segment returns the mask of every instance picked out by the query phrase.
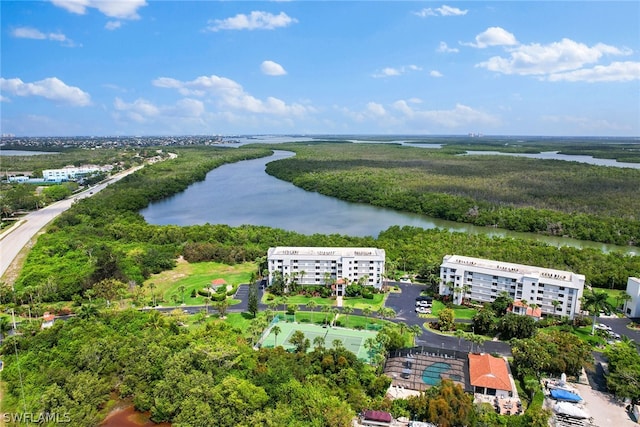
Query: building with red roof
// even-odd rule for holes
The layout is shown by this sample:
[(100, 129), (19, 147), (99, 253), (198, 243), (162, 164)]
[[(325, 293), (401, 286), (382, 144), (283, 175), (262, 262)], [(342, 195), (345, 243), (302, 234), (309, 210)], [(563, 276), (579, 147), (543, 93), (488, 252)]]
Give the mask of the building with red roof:
[(376, 410), (367, 410), (362, 413), (360, 419), (360, 424), (364, 426), (391, 426), (393, 419), (390, 413), (384, 411)]
[(512, 383), (507, 363), (504, 359), (483, 353), (479, 354), (469, 354), (469, 363), (470, 383), (476, 393), (504, 398), (513, 396)]
[(515, 300), (507, 310), (508, 311), (520, 315), (524, 315), (532, 317), (538, 320), (542, 317), (542, 311), (540, 307), (532, 307), (520, 300)]

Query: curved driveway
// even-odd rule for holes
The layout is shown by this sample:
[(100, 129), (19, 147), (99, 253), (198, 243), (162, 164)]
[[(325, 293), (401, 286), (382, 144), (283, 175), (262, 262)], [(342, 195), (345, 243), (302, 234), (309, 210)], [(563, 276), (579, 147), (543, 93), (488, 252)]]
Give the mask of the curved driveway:
[[(387, 298), (385, 306), (394, 309), (397, 315), (393, 321), (402, 321), (410, 325), (422, 325), (430, 319), (420, 318), (415, 311), (415, 301), (422, 291), (426, 289), (426, 286), (413, 284), (395, 283), (401, 289), (401, 293), (390, 293)], [(417, 345), (423, 345), (433, 347), (437, 347), (467, 352), (471, 349), (472, 342), (449, 335), (444, 335), (434, 332), (423, 327), (423, 334), (416, 339)], [(487, 341), (481, 347), (482, 350), (489, 353), (497, 353), (506, 356), (510, 356), (511, 352), (510, 347), (507, 343), (499, 341)]]

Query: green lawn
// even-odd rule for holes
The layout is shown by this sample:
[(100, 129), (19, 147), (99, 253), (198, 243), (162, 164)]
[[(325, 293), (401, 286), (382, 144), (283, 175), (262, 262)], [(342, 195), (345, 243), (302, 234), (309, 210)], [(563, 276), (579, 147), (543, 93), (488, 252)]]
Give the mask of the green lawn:
[[(473, 319), (478, 310), (470, 308), (457, 306), (453, 305), (454, 315), (454, 319)], [(442, 309), (446, 308), (445, 304), (437, 300), (433, 300), (432, 311), (432, 316), (437, 318), (438, 314)]]
[[(311, 301), (315, 302), (317, 306), (327, 305), (331, 306), (335, 305), (335, 299), (316, 297), (310, 297), (303, 295), (293, 295), (286, 297), (286, 304), (293, 304), (300, 305), (304, 306)], [(280, 302), (282, 297), (275, 296), (267, 292), (265, 292), (263, 296), (262, 302), (268, 305), (273, 301)], [(280, 303), (280, 308), (282, 305)], [(268, 298), (273, 297), (270, 299)]]
[[(607, 302), (617, 309), (619, 305), (621, 307), (624, 302), (619, 297), (623, 291), (616, 289), (611, 289), (593, 288), (597, 292), (604, 292), (608, 294)], [(585, 291), (585, 293), (587, 292), (589, 291)]]
[[(606, 341), (605, 339), (597, 335), (591, 335), (592, 327), (591, 325), (581, 327), (572, 327), (570, 332), (582, 340), (592, 345), (604, 344)], [(544, 329), (547, 330), (563, 330), (563, 328), (559, 326), (550, 326)]]
[[(145, 295), (149, 300), (151, 296), (150, 282), (155, 286), (154, 292), (158, 300), (163, 300), (163, 305), (167, 306), (176, 305), (173, 297), (177, 296), (177, 304), (181, 304), (183, 296), (185, 305), (201, 305), (205, 303), (202, 296), (190, 297), (192, 290), (200, 290), (210, 285), (212, 280), (220, 278), (225, 280), (227, 284), (236, 287), (242, 283), (248, 283), (251, 277), (251, 273), (256, 271), (255, 263), (249, 262), (232, 266), (214, 262), (189, 263), (181, 260), (174, 269), (154, 275), (145, 282)], [(181, 286), (184, 286), (184, 292), (180, 291)], [(229, 300), (230, 306), (233, 301)]]
[(386, 295), (384, 294), (373, 294), (373, 299), (357, 298), (343, 298), (343, 306), (347, 306), (352, 307), (356, 309), (363, 309), (368, 307), (375, 311), (383, 305)]
[[(250, 324), (255, 321), (251, 314), (247, 313), (227, 313), (225, 321), (230, 324), (234, 327), (239, 329), (244, 332), (246, 332)], [(257, 317), (264, 317), (264, 313), (258, 313)], [(217, 313), (214, 311), (210, 311), (210, 313)]]
[[(359, 309), (370, 308), (374, 311), (381, 307), (384, 302), (385, 294), (374, 294), (373, 299), (355, 298), (343, 298), (343, 306), (347, 306)], [(325, 306), (323, 305), (335, 306), (336, 300), (332, 298), (311, 297), (303, 295), (292, 295), (286, 297), (286, 305), (295, 304), (299, 306), (306, 306), (310, 301), (314, 301), (318, 307)], [(274, 301), (278, 302), (282, 300), (282, 298), (265, 292), (263, 296), (262, 303), (269, 304)], [(283, 304), (279, 303), (279, 308), (281, 308)]]

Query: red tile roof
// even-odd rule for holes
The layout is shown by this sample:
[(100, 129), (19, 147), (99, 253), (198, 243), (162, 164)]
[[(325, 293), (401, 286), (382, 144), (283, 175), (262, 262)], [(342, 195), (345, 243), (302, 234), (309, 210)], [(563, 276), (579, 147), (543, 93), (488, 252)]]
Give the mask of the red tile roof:
[[(535, 308), (535, 310), (527, 305), (526, 310), (526, 315), (537, 318), (539, 318), (542, 316), (542, 312), (540, 307)], [(512, 304), (512, 306), (517, 307), (525, 307), (521, 300), (515, 300)], [(508, 311), (512, 311), (511, 307), (510, 309), (509, 307)]]
[(470, 382), (472, 386), (484, 387), (499, 390), (504, 390), (511, 391), (511, 383), (505, 359), (494, 357), (488, 354), (469, 354), (469, 362)]
[(226, 284), (226, 281), (224, 279), (220, 278), (212, 280), (211, 284), (214, 285), (222, 285)]
[(55, 315), (48, 313), (50, 312), (45, 312), (43, 315), (43, 321), (48, 322), (52, 321), (55, 319)]
[(389, 423), (392, 421), (392, 417), (390, 413), (382, 411), (374, 410), (368, 410), (363, 413), (363, 417), (365, 420), (383, 422)]

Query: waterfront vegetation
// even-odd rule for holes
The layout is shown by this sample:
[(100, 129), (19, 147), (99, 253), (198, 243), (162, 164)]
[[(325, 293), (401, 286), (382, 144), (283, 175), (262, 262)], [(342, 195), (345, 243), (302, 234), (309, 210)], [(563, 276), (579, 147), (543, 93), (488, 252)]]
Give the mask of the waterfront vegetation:
[[(299, 187), (348, 201), (368, 204), (481, 226), (496, 227), (523, 232), (531, 232), (622, 245), (637, 245), (640, 237), (640, 219), (636, 217), (640, 207), (639, 188), (640, 170), (627, 168), (603, 167), (557, 160), (545, 160), (506, 156), (474, 155), (459, 156), (462, 150), (452, 147), (429, 149), (385, 144), (317, 143), (282, 144), (276, 147), (296, 152), (296, 156), (267, 164), (267, 173), (290, 182)], [(471, 147), (478, 150), (480, 144)]]
[[(443, 255), (454, 253), (545, 267), (565, 269), (586, 275), (589, 284), (610, 289), (609, 300), (619, 298), (628, 276), (640, 276), (640, 258), (625, 253), (551, 246), (535, 241), (404, 227), (390, 227), (376, 238), (335, 235), (306, 235), (260, 226), (201, 225), (185, 227), (148, 225), (138, 212), (149, 203), (182, 191), (221, 164), (269, 155), (265, 146), (240, 148), (172, 147), (179, 157), (148, 166), (88, 199), (81, 200), (54, 222), (31, 250), (18, 279), (0, 289), (0, 301), (5, 309), (14, 309), (23, 321), (22, 334), (5, 338), (0, 352), (18, 356), (5, 358), (3, 411), (71, 414), (71, 425), (97, 425), (118, 400), (129, 399), (139, 411), (148, 411), (154, 421), (170, 421), (178, 425), (304, 425), (349, 426), (353, 416), (362, 409), (390, 410), (395, 416), (454, 423), (436, 408), (461, 407), (452, 417), (466, 425), (544, 426), (548, 415), (537, 403), (540, 391), (525, 380), (546, 373), (575, 372), (579, 364), (589, 363), (592, 346), (601, 342), (597, 336), (588, 337), (586, 324), (568, 334), (567, 324), (541, 329), (509, 319), (498, 326), (522, 335), (513, 335), (514, 367), (532, 404), (523, 417), (504, 418), (472, 406), (469, 396), (446, 381), (417, 398), (390, 400), (383, 397), (391, 379), (381, 375), (379, 360), (365, 366), (345, 349), (320, 346), (312, 351), (288, 353), (279, 348), (251, 350), (270, 319), (278, 311), (300, 322), (318, 323), (340, 312), (321, 312), (324, 301), (332, 305), (334, 300), (303, 296), (275, 297), (269, 313), (222, 313), (212, 304), (202, 313), (189, 317), (177, 309), (167, 317), (156, 311), (117, 310), (124, 305), (148, 305), (155, 297), (171, 304), (203, 304), (196, 290), (221, 277), (233, 286), (252, 279), (270, 246), (361, 246), (385, 248), (390, 275), (409, 272), (432, 284), (436, 282)], [(310, 148), (277, 146), (299, 150), (300, 164), (292, 163), (289, 172), (314, 183), (324, 180), (336, 189), (359, 182), (361, 190), (386, 188), (390, 195), (408, 190), (399, 200), (416, 190), (416, 175), (427, 193), (445, 182), (442, 177), (448, 168), (451, 187), (460, 186), (456, 196), (441, 194), (444, 202), (471, 190), (455, 177), (463, 174), (472, 182), (482, 183), (481, 162), (490, 176), (499, 168), (506, 174), (495, 184), (512, 196), (522, 176), (504, 166), (530, 167), (529, 163), (488, 162), (468, 158), (461, 163), (447, 152), (434, 155), (423, 149), (360, 146), (361, 161), (352, 160), (355, 144), (310, 144)], [(369, 316), (356, 316), (343, 311), (337, 320), (355, 329), (381, 325), (380, 349), (407, 345), (406, 335), (383, 318), (392, 315), (379, 311), (385, 295), (373, 293), (373, 298), (345, 299), (345, 306), (366, 309)], [(514, 204), (507, 209), (514, 218), (554, 205), (549, 188), (529, 194), (532, 206), (549, 196), (549, 205), (522, 209), (485, 183), (474, 189), (473, 206), (494, 192), (496, 204)], [(590, 180), (600, 173), (603, 187), (635, 177), (624, 173), (568, 167), (559, 169), (542, 162), (538, 171), (548, 179), (567, 169), (563, 189), (577, 179), (573, 174), (584, 172)], [(621, 396), (639, 392), (623, 383), (640, 365), (623, 342), (613, 347), (625, 350), (617, 361), (609, 387)], [(597, 227), (607, 227), (607, 218), (636, 207), (637, 200), (627, 200), (618, 207), (599, 197), (603, 204), (579, 215), (598, 217)], [(39, 323), (26, 321), (27, 316), (40, 316), (45, 311), (61, 311), (63, 307), (78, 315), (41, 332)], [(439, 308), (438, 321), (445, 322), (445, 317), (469, 318), (475, 310), (454, 307), (458, 311)], [(596, 202), (576, 189), (566, 206)], [(634, 194), (626, 183), (610, 197), (620, 202)], [(326, 170), (307, 173), (318, 166), (310, 155), (326, 157)], [(344, 164), (337, 170), (337, 147), (344, 147)], [(308, 301), (316, 301), (316, 308), (307, 307)], [(117, 299), (128, 304), (106, 304)]]

